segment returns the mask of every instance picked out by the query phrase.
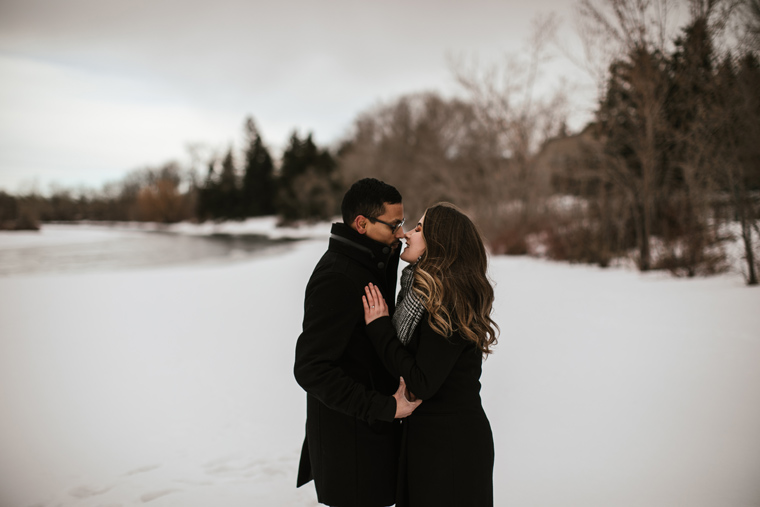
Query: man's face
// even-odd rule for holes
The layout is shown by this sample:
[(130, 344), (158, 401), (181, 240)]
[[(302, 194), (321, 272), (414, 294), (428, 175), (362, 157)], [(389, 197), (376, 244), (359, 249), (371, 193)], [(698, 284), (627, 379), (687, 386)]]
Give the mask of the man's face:
[(376, 217), (364, 217), (367, 219), (364, 226), (366, 230), (365, 234), (370, 238), (376, 241), (390, 246), (395, 249), (400, 245), (400, 240), (403, 236), (404, 232), (402, 227), (396, 227), (394, 232), (393, 228), (404, 220), (404, 209), (402, 203), (392, 204), (388, 203), (384, 203), (384, 212), (380, 215)]

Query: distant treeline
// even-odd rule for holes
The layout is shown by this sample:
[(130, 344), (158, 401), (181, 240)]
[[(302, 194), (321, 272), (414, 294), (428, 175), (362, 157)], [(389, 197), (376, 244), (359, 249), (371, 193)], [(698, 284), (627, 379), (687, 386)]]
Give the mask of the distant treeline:
[(460, 98), (446, 98), (434, 93), (408, 94), (359, 114), (348, 137), (331, 149), (316, 146), (310, 134), (301, 139), (295, 132), (279, 160), (274, 160), (251, 118), (245, 124), (246, 147), (237, 161), (231, 148), (224, 156), (210, 158), (204, 178), (174, 163), (130, 173), (123, 181), (96, 192), (59, 191), (49, 196), (0, 194), (0, 223), (27, 226), (39, 220), (139, 220), (163, 222), (225, 220), (276, 214), (285, 222), (333, 218), (338, 212), (343, 191), (356, 179), (370, 175), (394, 184), (403, 194), (407, 217), (413, 221), (433, 202), (448, 199), (468, 211), (477, 221), (495, 253), (530, 254), (607, 266), (621, 258), (633, 258), (640, 270), (663, 269), (685, 276), (714, 273), (726, 269), (724, 242), (736, 230), (743, 245), (747, 282), (757, 284), (760, 188), (760, 0), (687, 1), (690, 18), (675, 34), (666, 31), (664, 0), (580, 0), (579, 9), (584, 23), (580, 33), (588, 51), (605, 51), (599, 76), (599, 98), (592, 121), (579, 133), (569, 133), (566, 124), (568, 104), (564, 94), (537, 95), (537, 69), (546, 56), (555, 22), (550, 16), (537, 22), (531, 50), (500, 66), (486, 68), (452, 63), (454, 73), (465, 92)]
[(310, 134), (302, 138), (294, 131), (281, 159), (277, 164), (264, 144), (252, 118), (245, 121), (246, 146), (243, 151), (243, 161), (236, 161), (232, 147), (222, 157), (212, 156), (208, 162), (205, 177), (198, 177), (197, 172), (173, 162), (154, 168), (146, 168), (131, 172), (121, 181), (106, 185), (101, 191), (57, 189), (48, 196), (33, 193), (21, 196), (13, 196), (0, 191), (0, 228), (10, 229), (35, 228), (40, 221), (68, 221), (87, 220), (173, 223), (181, 221), (236, 220), (265, 215), (279, 215), (284, 222), (300, 220), (326, 220), (338, 214), (343, 191), (342, 181), (338, 176), (337, 164), (330, 151), (315, 144)]

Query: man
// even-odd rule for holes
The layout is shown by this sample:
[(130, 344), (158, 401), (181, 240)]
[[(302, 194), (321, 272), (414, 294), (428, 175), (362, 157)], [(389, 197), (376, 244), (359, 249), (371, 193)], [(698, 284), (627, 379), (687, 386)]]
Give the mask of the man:
[(345, 195), (342, 204), (343, 223), (333, 223), (328, 249), (317, 265), (306, 287), (303, 330), (297, 342), (294, 372), (297, 381), (307, 392), (306, 438), (303, 447), (297, 482), (298, 487), (314, 479), (319, 502), (336, 507), (381, 507), (394, 504), (400, 432), (395, 419), (408, 416), (420, 402), (410, 402), (404, 396), (404, 385), (387, 372), (376, 355), (366, 334), (362, 301), (365, 286), (371, 282), (380, 288), (393, 311), (400, 244), (403, 233), (404, 212), (400, 194), (394, 187), (375, 179), (368, 178), (356, 182)]

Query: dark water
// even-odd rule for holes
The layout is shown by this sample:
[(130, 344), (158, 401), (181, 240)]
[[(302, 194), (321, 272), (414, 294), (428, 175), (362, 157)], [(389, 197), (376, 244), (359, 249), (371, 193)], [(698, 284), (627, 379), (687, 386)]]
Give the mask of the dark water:
[(59, 227), (51, 226), (51, 231), (44, 230), (38, 234), (49, 234), (53, 239), (29, 237), (31, 241), (16, 242), (9, 232), (0, 233), (0, 277), (17, 274), (104, 271), (209, 263), (237, 262), (259, 255), (270, 255), (292, 247), (295, 239), (271, 239), (264, 235), (250, 234), (237, 235), (221, 234), (194, 236), (162, 232), (110, 230), (105, 227), (96, 231), (86, 230), (84, 236), (75, 226)]

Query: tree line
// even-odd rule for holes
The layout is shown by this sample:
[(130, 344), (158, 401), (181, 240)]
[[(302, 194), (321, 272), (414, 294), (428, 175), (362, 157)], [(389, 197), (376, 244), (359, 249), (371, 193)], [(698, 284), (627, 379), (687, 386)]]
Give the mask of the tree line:
[(632, 249), (639, 269), (667, 269), (682, 275), (709, 274), (723, 269), (722, 242), (730, 231), (726, 224), (738, 222), (744, 253), (748, 284), (757, 284), (756, 244), (760, 206), (760, 78), (759, 51), (760, 1), (741, 2), (705, 0), (687, 2), (689, 19), (671, 38), (666, 30), (667, 2), (646, 2), (608, 1), (606, 7), (582, 0), (582, 13), (598, 28), (591, 41), (616, 45), (619, 50), (608, 67), (593, 129), (599, 149), (586, 159), (586, 172), (565, 180), (567, 188), (590, 204), (581, 215), (592, 225), (565, 231), (576, 244), (578, 230), (591, 251), (580, 253), (583, 259), (603, 263)]
[(35, 192), (16, 196), (0, 191), (0, 229), (36, 229), (40, 221), (76, 221), (80, 220), (157, 222), (166, 224), (183, 221), (236, 220), (265, 215), (278, 215), (283, 223), (301, 220), (326, 220), (338, 214), (343, 191), (343, 183), (339, 176), (337, 162), (329, 150), (316, 145), (310, 133), (303, 137), (294, 131), (279, 163), (274, 159), (257, 128), (253, 118), (249, 116), (244, 123), (245, 146), (238, 162), (232, 146), (221, 156), (213, 155), (207, 160), (205, 177), (199, 177), (196, 168), (182, 166), (176, 162), (132, 171), (119, 181), (105, 185), (101, 190), (86, 189), (78, 191), (60, 188), (54, 189), (48, 197)]
[[(726, 269), (725, 240), (735, 233), (741, 241), (747, 283), (757, 284), (760, 186), (760, 0), (581, 0), (578, 5), (584, 63), (597, 78), (598, 98), (592, 121), (580, 132), (570, 133), (567, 127), (569, 101), (561, 88), (551, 93), (538, 93), (541, 66), (550, 51), (558, 20), (550, 15), (536, 20), (529, 50), (512, 56), (503, 63), (485, 67), (452, 60), (452, 72), (464, 93), (454, 98), (434, 93), (411, 93), (359, 113), (349, 134), (334, 148), (317, 147), (309, 133), (304, 139), (294, 132), (278, 161), (273, 158), (251, 117), (244, 122), (244, 153), (237, 161), (233, 149), (205, 161), (205, 177), (174, 163), (138, 171), (98, 192), (16, 196), (0, 193), (0, 223), (27, 225), (37, 220), (143, 220), (169, 223), (184, 220), (235, 220), (258, 215), (278, 215), (282, 222), (328, 219), (337, 215), (344, 190), (359, 177), (373, 176), (394, 184), (403, 194), (407, 217), (417, 217), (429, 205), (442, 199), (454, 202), (474, 216), (495, 253), (544, 255), (550, 258), (605, 265), (631, 258), (640, 270), (664, 269), (682, 277), (714, 273)], [(674, 5), (688, 11), (687, 20), (673, 31), (666, 19)]]

